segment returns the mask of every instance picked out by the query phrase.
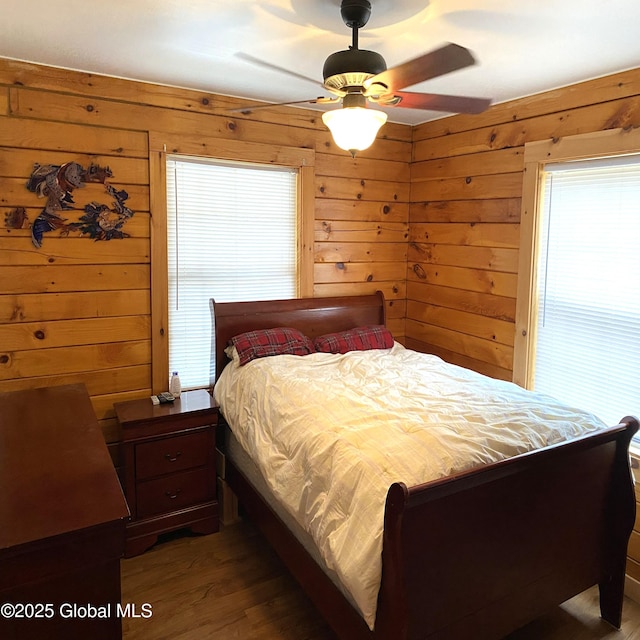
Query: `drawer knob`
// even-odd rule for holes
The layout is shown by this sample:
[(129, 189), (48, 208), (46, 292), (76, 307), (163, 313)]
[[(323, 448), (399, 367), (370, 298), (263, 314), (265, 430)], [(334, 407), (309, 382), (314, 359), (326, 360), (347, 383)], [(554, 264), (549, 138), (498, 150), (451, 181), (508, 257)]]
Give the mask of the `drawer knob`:
[(174, 491), (166, 490), (165, 495), (170, 499), (176, 499), (181, 492), (181, 488), (180, 490), (179, 488)]
[(173, 462), (177, 461), (180, 456), (182, 455), (181, 451), (177, 451), (175, 455), (173, 455), (169, 453), (165, 454), (165, 457), (168, 461)]

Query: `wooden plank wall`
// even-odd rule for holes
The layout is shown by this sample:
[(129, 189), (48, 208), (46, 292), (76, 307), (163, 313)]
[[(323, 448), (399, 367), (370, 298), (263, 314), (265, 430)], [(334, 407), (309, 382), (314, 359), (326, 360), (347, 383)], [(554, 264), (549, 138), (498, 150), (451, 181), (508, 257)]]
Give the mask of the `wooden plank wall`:
[(628, 557), (626, 570), (628, 575), (635, 581), (635, 597), (640, 596), (640, 456), (633, 454), (631, 459), (632, 465), (632, 469), (635, 481), (636, 511), (636, 516), (628, 547)]
[[(235, 140), (313, 149), (315, 153), (315, 242), (314, 295), (321, 296), (385, 291), (392, 331), (409, 346), (438, 354), (452, 361), (501, 378), (511, 378), (524, 143), (536, 140), (640, 124), (640, 70), (634, 70), (496, 106), (480, 116), (454, 116), (415, 127), (386, 124), (374, 146), (354, 159), (334, 146), (316, 111), (280, 107), (246, 114), (225, 111), (247, 103), (235, 99), (0, 59), (0, 390), (82, 381), (87, 385), (108, 442), (117, 442), (119, 436), (112, 403), (151, 394), (150, 285), (151, 274), (148, 139), (150, 130), (194, 137), (202, 130), (224, 142)], [(23, 205), (32, 221), (44, 204), (24, 187), (35, 162), (60, 164), (71, 160), (110, 165), (113, 185), (127, 189), (135, 215), (126, 228), (132, 238), (101, 243), (78, 237), (60, 238), (48, 233), (40, 251), (31, 246), (28, 230), (6, 229), (3, 216), (16, 207)], [(90, 200), (105, 201), (102, 185), (92, 185), (74, 193), (79, 207)]]
[[(317, 111), (280, 107), (248, 114), (230, 113), (226, 109), (246, 105), (243, 101), (198, 92), (116, 79), (0, 59), (0, 391), (84, 381), (109, 444), (120, 438), (112, 403), (151, 394), (150, 278), (151, 274), (148, 132), (153, 131), (194, 136), (203, 131), (221, 141), (236, 140), (314, 149), (315, 153), (315, 296), (369, 293), (381, 288), (386, 296), (391, 329), (400, 340), (404, 332), (411, 142), (411, 127), (387, 123), (373, 146), (354, 160), (335, 146)], [(16, 207), (24, 206), (33, 221), (45, 204), (24, 187), (35, 162), (59, 164), (69, 161), (108, 165), (113, 172), (112, 185), (128, 190), (134, 215), (124, 228), (132, 237), (104, 242), (46, 234), (41, 250), (32, 245), (29, 231), (5, 228), (5, 215)], [(78, 207), (93, 200), (110, 204), (102, 185), (90, 185), (73, 193)]]
[(419, 350), (435, 353), (452, 362), (504, 379), (512, 377), (520, 214), (523, 178), (523, 151), (524, 143), (610, 129), (640, 126), (640, 70), (637, 69), (498, 105), (477, 116), (459, 115), (415, 126), (411, 179), (410, 232), (408, 252), (406, 345)]

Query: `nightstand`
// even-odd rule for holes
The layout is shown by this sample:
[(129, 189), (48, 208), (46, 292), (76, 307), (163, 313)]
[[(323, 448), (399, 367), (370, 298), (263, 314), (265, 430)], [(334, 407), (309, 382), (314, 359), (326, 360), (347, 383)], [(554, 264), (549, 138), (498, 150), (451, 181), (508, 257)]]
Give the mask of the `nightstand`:
[(208, 534), (218, 531), (219, 527), (215, 461), (215, 431), (218, 420), (218, 406), (206, 390), (185, 391), (171, 404), (153, 405), (150, 398), (114, 404), (118, 420), (122, 428), (124, 465), (124, 489), (132, 519), (127, 525), (126, 556), (131, 557), (142, 553), (155, 543), (159, 534), (187, 527), (194, 533)]

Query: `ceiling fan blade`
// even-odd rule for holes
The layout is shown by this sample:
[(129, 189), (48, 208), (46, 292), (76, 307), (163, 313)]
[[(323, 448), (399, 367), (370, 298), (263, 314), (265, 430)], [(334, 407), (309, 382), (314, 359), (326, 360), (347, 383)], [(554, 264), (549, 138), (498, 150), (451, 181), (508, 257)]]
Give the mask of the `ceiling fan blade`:
[(236, 112), (247, 113), (262, 109), (283, 106), (302, 104), (331, 104), (340, 101), (340, 97), (331, 98), (327, 97), (317, 97), (317, 98), (295, 101), (290, 101), (279, 103), (268, 103), (262, 102), (242, 107), (231, 108), (226, 110), (228, 112)]
[(269, 70), (283, 73), (296, 78), (324, 87), (322, 83), (318, 81), (284, 68), (265, 61), (242, 52), (237, 52), (236, 56), (245, 61), (262, 67)]
[(375, 91), (374, 85), (382, 85), (387, 88), (387, 92), (393, 93), (398, 90), (475, 64), (475, 59), (469, 50), (456, 44), (450, 43), (445, 46), (389, 69), (365, 81), (364, 86), (369, 91)]
[(395, 92), (386, 96), (381, 96), (377, 99), (369, 98), (381, 106), (391, 106), (404, 108), (440, 111), (454, 113), (479, 113), (487, 109), (491, 103), (491, 99), (465, 96), (457, 96), (437, 94), (405, 92)]

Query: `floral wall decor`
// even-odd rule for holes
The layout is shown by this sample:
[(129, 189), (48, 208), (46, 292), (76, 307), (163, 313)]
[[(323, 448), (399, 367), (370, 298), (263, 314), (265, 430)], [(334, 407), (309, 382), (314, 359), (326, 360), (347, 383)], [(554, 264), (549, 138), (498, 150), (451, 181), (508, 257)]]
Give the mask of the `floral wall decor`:
[[(29, 191), (35, 193), (38, 197), (47, 199), (46, 205), (31, 226), (32, 242), (37, 249), (41, 247), (45, 233), (58, 229), (64, 237), (73, 231), (97, 240), (106, 240), (129, 237), (121, 228), (135, 213), (124, 204), (129, 196), (125, 190), (118, 190), (106, 181), (113, 176), (109, 168), (91, 164), (86, 170), (77, 162), (69, 162), (61, 165), (41, 165), (36, 163), (26, 186)], [(111, 206), (94, 202), (85, 205), (83, 209), (84, 213), (77, 221), (71, 222), (61, 216), (61, 212), (76, 209), (72, 194), (75, 189), (83, 188), (88, 183), (103, 183), (106, 191), (113, 200)], [(21, 229), (27, 223), (25, 209), (20, 207), (5, 216), (5, 225)]]

